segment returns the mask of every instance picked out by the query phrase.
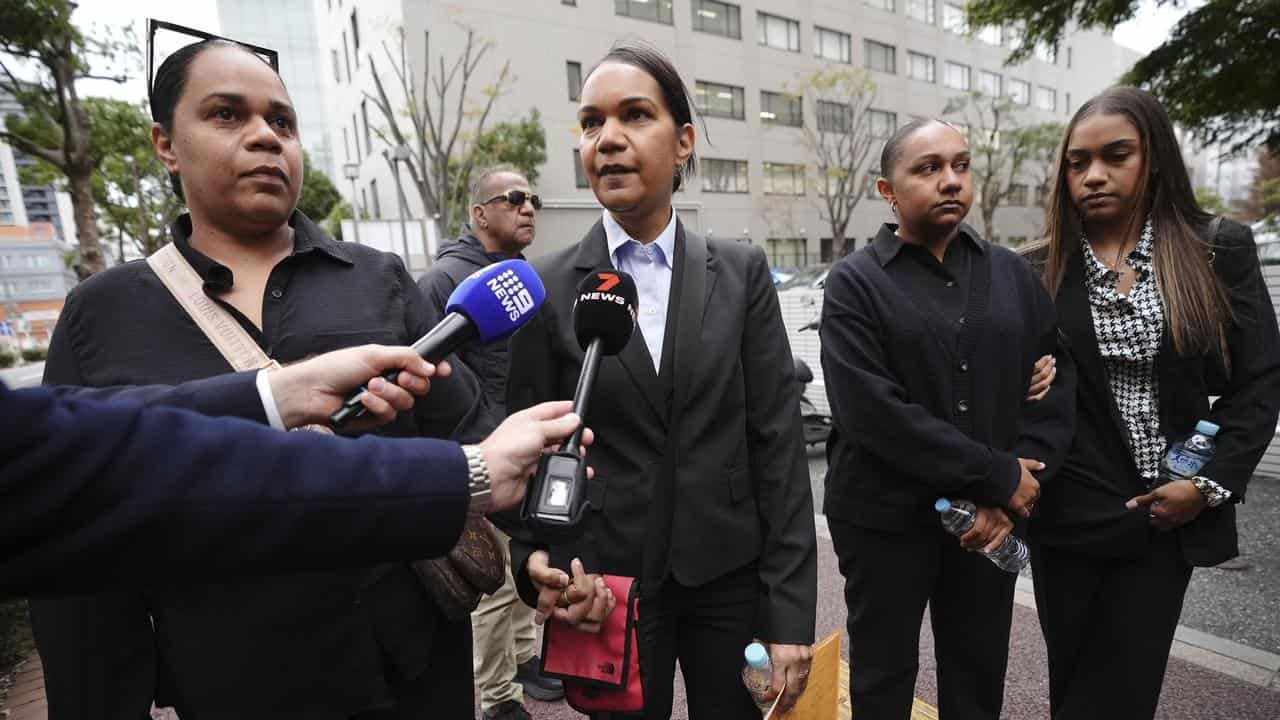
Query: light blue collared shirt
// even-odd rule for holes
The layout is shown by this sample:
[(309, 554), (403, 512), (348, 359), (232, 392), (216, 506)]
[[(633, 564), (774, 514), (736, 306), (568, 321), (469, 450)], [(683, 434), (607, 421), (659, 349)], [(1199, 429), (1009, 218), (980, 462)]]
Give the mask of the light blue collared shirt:
[(638, 324), (654, 365), (655, 373), (660, 373), (668, 305), (674, 262), (676, 219), (674, 209), (670, 221), (654, 242), (645, 245), (630, 237), (608, 210), (604, 210), (603, 220), (610, 256), (615, 269), (628, 273), (635, 281), (638, 297)]

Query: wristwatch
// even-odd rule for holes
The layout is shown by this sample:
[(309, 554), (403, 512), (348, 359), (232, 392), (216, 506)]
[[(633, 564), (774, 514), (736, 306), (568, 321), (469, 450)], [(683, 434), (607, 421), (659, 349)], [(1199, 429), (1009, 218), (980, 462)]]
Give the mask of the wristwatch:
[(1231, 492), (1212, 480), (1202, 476), (1195, 476), (1192, 481), (1197, 490), (1202, 494), (1208, 507), (1213, 508), (1219, 506), (1231, 498)]
[(467, 461), (469, 476), (468, 488), (471, 500), (468, 510), (471, 515), (482, 515), (487, 513), (491, 505), (491, 481), (483, 451), (477, 445), (463, 445), (462, 449)]

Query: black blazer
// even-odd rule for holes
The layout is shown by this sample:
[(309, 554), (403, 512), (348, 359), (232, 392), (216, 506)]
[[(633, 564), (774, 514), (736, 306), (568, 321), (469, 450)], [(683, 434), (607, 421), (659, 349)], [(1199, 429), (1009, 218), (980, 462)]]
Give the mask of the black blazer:
[[(642, 592), (654, 592), (669, 575), (685, 586), (698, 586), (753, 563), (757, 566), (762, 590), (756, 635), (770, 642), (811, 644), (816, 620), (816, 546), (813, 510), (792, 357), (764, 252), (758, 248), (730, 241), (704, 240), (677, 221), (675, 255), (661, 371), (657, 374), (639, 329), (620, 355), (602, 359), (586, 420), (597, 436), (587, 458), (597, 473), (590, 490), (593, 504), (584, 538), (567, 546), (550, 547), (553, 564), (566, 569), (571, 558), (581, 556), (588, 571), (641, 577)], [(507, 403), (512, 412), (542, 401), (573, 396), (583, 357), (573, 332), (572, 309), (578, 285), (590, 271), (612, 266), (603, 225), (599, 221), (579, 244), (533, 261), (547, 289), (547, 299), (534, 319), (513, 338)], [(512, 542), (512, 558), (522, 596), (532, 606), (535, 597), (523, 569), (536, 537)]]
[[(1214, 460), (1200, 473), (1229, 489), (1237, 501), (1244, 501), (1250, 477), (1274, 435), (1280, 407), (1280, 333), (1271, 299), (1261, 272), (1252, 233), (1248, 227), (1225, 219), (1213, 242), (1212, 266), (1228, 291), (1234, 317), (1226, 332), (1231, 371), (1227, 372), (1220, 352), (1190, 356), (1175, 352), (1167, 325), (1156, 366), (1161, 430), (1172, 442), (1189, 434), (1200, 419), (1207, 419), (1221, 426)], [(1037, 519), (1032, 524), (1033, 535), (1046, 544), (1076, 548), (1095, 554), (1130, 557), (1145, 552), (1152, 533), (1146, 511), (1126, 511), (1124, 501), (1145, 491), (1128, 443), (1128, 435), (1111, 392), (1099, 354), (1085, 280), (1083, 252), (1074, 252), (1056, 298), (1060, 325), (1067, 336), (1078, 370), (1077, 435), (1057, 480), (1044, 486)], [(1234, 504), (1228, 503), (1215, 509), (1206, 509), (1194, 522), (1176, 530), (1185, 559), (1195, 566), (1213, 566), (1238, 554)], [(1221, 396), (1211, 407), (1209, 396)], [(1043, 253), (1033, 261), (1044, 262)]]

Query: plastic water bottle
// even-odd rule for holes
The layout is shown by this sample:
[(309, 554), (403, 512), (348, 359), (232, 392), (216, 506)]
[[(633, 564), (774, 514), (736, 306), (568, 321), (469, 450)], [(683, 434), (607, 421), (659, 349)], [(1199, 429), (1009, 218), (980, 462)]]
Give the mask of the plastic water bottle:
[(1193, 479), (1212, 458), (1216, 448), (1215, 439), (1220, 427), (1212, 422), (1202, 420), (1197, 424), (1194, 432), (1184, 440), (1171, 445), (1160, 465), (1158, 481), (1152, 487), (1183, 479)]
[(746, 663), (743, 669), (742, 674), (744, 685), (763, 715), (771, 709), (773, 702), (765, 699), (771, 688), (772, 670), (770, 659), (766, 649), (761, 643), (750, 643), (745, 650)]
[[(952, 501), (945, 498), (939, 498), (935, 504), (935, 510), (940, 514), (943, 527), (952, 534), (958, 537), (963, 535), (972, 528), (976, 520), (977, 508), (973, 503), (963, 500)], [(981, 551), (994, 565), (1007, 572), (1017, 574), (1029, 562), (1029, 551), (1024, 542), (1010, 533), (999, 548), (993, 552)]]

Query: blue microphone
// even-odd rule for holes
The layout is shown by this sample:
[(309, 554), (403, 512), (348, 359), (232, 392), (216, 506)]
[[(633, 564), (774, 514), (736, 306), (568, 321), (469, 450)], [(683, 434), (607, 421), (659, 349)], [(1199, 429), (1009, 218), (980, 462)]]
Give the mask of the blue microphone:
[[(533, 316), (545, 298), (545, 290), (537, 274), (525, 260), (512, 259), (499, 262), (478, 270), (459, 283), (447, 300), (445, 318), (412, 346), (419, 355), (430, 362), (436, 363), (470, 342), (486, 344), (506, 337), (513, 333)], [(335, 428), (367, 413), (358, 396), (368, 389), (361, 386), (330, 419)], [(382, 376), (393, 384), (401, 371), (392, 369)]]

